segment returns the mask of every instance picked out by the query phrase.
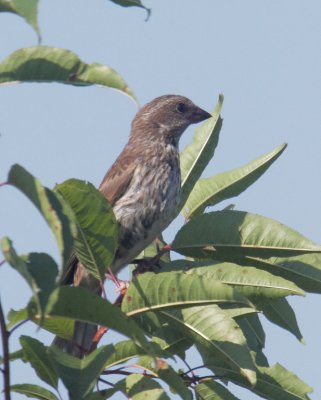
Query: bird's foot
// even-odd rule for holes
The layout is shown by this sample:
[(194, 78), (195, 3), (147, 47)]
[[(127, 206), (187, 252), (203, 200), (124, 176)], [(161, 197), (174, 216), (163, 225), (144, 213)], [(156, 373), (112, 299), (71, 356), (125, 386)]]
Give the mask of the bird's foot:
[(154, 257), (140, 259), (136, 259), (132, 262), (137, 265), (137, 266), (133, 272), (134, 277), (135, 276), (146, 272), (154, 272), (162, 268), (162, 264), (161, 257), (167, 252), (171, 250), (171, 245), (167, 244), (160, 250), (158, 252)]

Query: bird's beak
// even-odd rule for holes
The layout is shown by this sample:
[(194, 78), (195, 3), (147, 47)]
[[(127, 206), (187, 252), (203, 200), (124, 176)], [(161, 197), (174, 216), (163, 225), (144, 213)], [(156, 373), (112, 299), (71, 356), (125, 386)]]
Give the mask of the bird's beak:
[(197, 123), (205, 120), (211, 117), (212, 117), (212, 115), (206, 111), (196, 106), (195, 107), (195, 108), (192, 115), (192, 123)]

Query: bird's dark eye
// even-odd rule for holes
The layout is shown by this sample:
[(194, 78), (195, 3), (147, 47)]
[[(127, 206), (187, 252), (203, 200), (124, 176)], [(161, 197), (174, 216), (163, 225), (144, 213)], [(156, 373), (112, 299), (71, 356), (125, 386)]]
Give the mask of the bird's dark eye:
[(183, 113), (186, 112), (187, 108), (185, 104), (183, 103), (179, 103), (176, 105), (176, 109), (179, 113)]

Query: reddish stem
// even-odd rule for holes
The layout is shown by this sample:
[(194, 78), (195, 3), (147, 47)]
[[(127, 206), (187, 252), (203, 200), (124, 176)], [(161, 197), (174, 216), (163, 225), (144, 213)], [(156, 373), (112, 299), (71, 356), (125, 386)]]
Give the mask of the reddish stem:
[[(109, 328), (101, 326), (97, 331), (93, 339), (91, 347), (89, 351), (89, 353), (90, 353), (96, 349), (100, 341), (103, 336), (108, 330)], [(121, 289), (121, 292), (113, 304), (118, 307), (120, 307), (123, 299), (125, 295), (127, 290), (127, 286)]]

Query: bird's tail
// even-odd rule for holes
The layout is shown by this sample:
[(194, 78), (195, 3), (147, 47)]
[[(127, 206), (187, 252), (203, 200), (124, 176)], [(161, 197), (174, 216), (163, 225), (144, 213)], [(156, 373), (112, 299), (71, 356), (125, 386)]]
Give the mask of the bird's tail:
[(97, 326), (92, 324), (76, 321), (75, 323), (73, 339), (71, 340), (64, 339), (56, 336), (52, 344), (58, 347), (65, 352), (74, 356), (78, 358), (82, 358), (89, 353), (92, 347), (93, 340), (97, 331)]
[[(74, 327), (73, 338), (70, 340), (64, 339), (56, 336), (52, 344), (58, 347), (62, 350), (78, 358), (82, 358), (89, 353), (92, 348), (93, 340), (97, 331), (97, 325), (79, 321), (76, 321)], [(101, 295), (101, 289), (100, 282), (90, 274), (86, 270), (80, 262), (74, 257), (73, 260), (73, 269), (72, 278), (71, 280), (70, 275), (65, 279), (60, 282), (63, 284), (68, 284), (73, 283), (73, 286), (80, 286), (86, 288), (97, 295)]]

